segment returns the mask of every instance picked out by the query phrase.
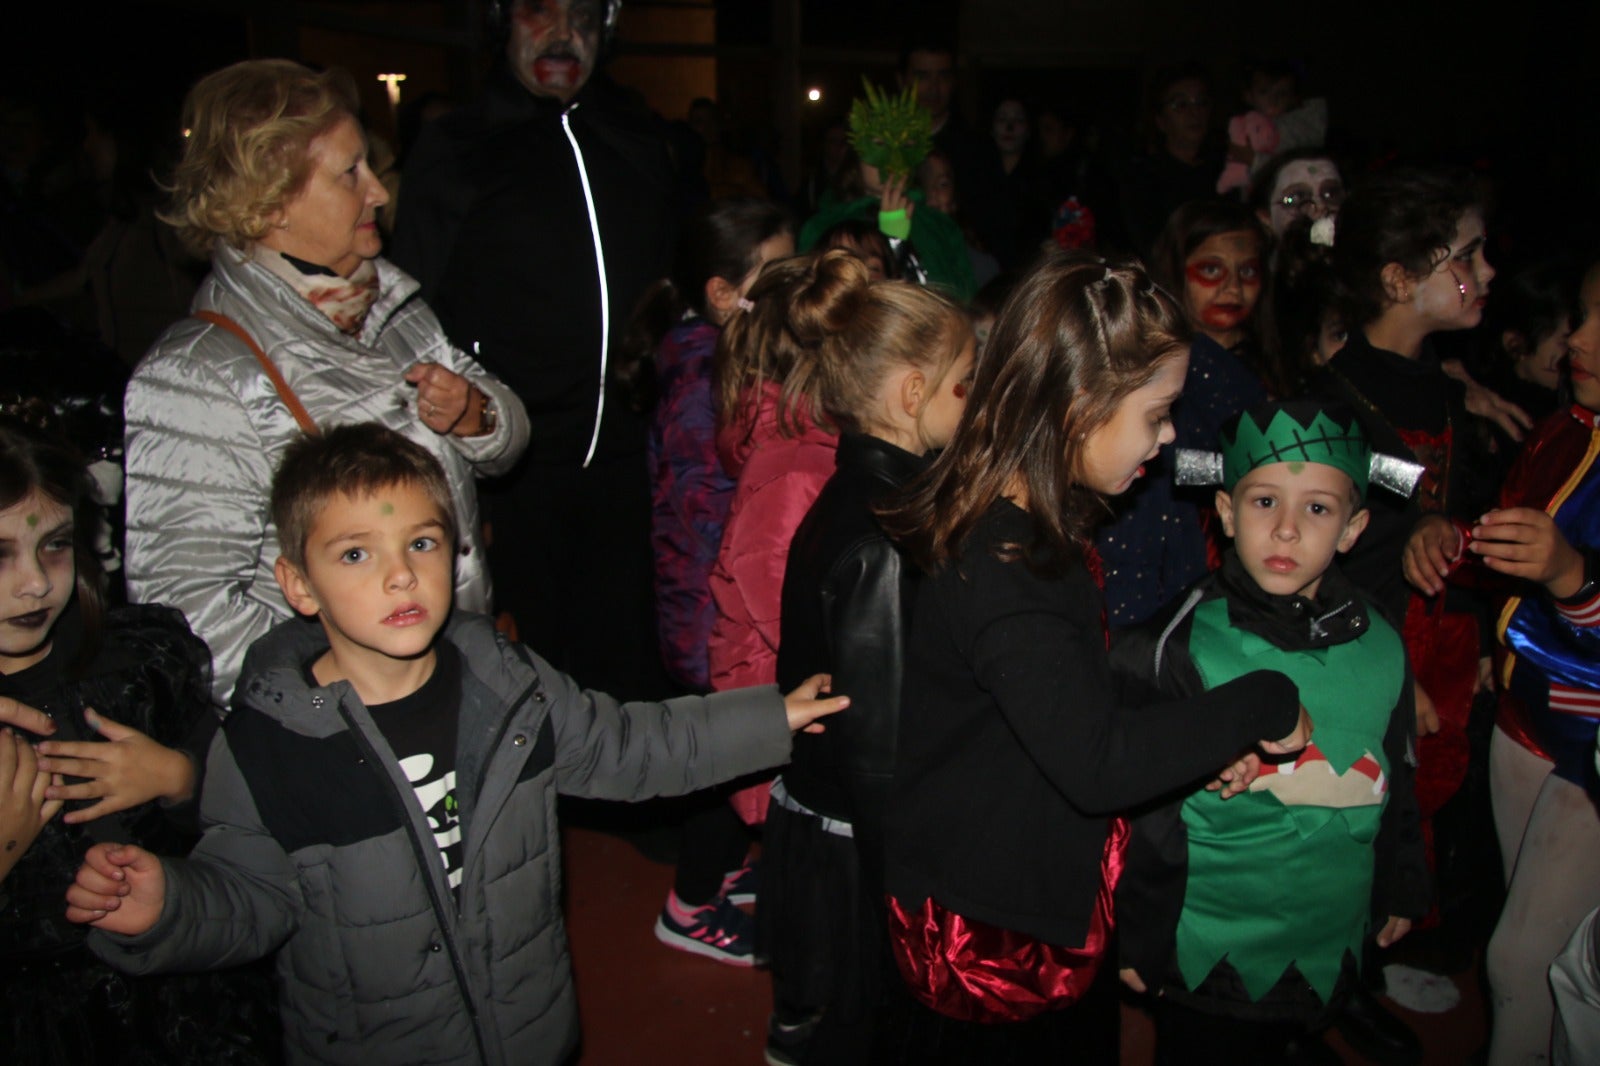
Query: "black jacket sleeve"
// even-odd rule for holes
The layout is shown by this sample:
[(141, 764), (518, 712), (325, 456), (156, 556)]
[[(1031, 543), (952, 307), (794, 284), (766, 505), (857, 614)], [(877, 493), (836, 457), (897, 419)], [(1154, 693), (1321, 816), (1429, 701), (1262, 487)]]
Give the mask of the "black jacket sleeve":
[[(1186, 891), (1188, 842), (1181, 811), (1188, 789), (1158, 798), (1130, 812), (1131, 833), (1115, 900), (1119, 939), (1119, 966), (1135, 970), (1150, 989), (1158, 988), (1174, 955), (1176, 931)], [(1188, 697), (1204, 689), (1187, 650), (1192, 603), (1186, 598), (1160, 612), (1146, 623), (1119, 633), (1111, 650), (1111, 666), (1128, 707)]]
[(1286, 736), (1296, 726), (1299, 710), (1298, 690), (1291, 680), (1276, 671), (1256, 671), (1186, 700), (1152, 705), (1135, 714), (1118, 709), (1098, 623), (1087, 633), (1074, 618), (1055, 613), (1023, 611), (994, 618), (976, 638), (973, 667), (978, 683), (991, 693), (1004, 719), (1040, 771), (1075, 809), (1087, 815), (1114, 814), (1144, 803), (1177, 785), (1205, 782), (1250, 743)]

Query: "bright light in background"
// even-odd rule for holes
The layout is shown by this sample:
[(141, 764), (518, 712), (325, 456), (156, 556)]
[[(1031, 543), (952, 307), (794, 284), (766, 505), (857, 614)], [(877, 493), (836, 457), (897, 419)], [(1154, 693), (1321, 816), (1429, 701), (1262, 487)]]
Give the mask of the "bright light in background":
[(807, 99), (811, 102), (815, 103), (820, 101), (822, 97), (822, 90), (816, 87), (812, 87), (807, 92)]
[(377, 80), (385, 83), (388, 99), (391, 107), (398, 107), (401, 95), (400, 82), (406, 81), (406, 75), (402, 73), (383, 73), (377, 75)]

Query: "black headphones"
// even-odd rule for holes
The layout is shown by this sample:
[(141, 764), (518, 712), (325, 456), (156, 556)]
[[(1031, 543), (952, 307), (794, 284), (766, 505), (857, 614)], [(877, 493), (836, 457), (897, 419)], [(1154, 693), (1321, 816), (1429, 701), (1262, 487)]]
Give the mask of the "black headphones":
[[(487, 0), (485, 7), (490, 38), (497, 42), (504, 42), (509, 36), (511, 11), (519, 0)], [(601, 0), (602, 22), (598, 52), (602, 55), (609, 51), (614, 39), (623, 0)]]

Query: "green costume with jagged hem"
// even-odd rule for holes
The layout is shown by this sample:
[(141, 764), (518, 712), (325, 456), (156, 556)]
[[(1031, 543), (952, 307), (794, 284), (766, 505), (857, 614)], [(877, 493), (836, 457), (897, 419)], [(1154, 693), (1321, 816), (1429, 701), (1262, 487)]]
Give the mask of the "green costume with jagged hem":
[(1281, 979), (1291, 962), (1325, 1003), (1332, 995), (1347, 951), (1358, 958), (1369, 918), (1374, 872), (1374, 842), (1386, 800), (1390, 767), (1383, 743), (1406, 680), (1404, 648), (1392, 626), (1370, 614), (1362, 636), (1326, 647), (1289, 651), (1230, 624), (1226, 598), (1203, 602), (1195, 611), (1187, 648), (1207, 690), (1257, 668), (1279, 670), (1295, 681), (1315, 726), (1314, 743), (1289, 772), (1264, 773), (1247, 792), (1226, 801), (1200, 790), (1184, 802), (1181, 815), (1188, 834), (1188, 878), (1177, 934), (1177, 961), (1186, 986), (1196, 990), (1223, 958), (1234, 968), (1251, 1000), (1258, 1000)]

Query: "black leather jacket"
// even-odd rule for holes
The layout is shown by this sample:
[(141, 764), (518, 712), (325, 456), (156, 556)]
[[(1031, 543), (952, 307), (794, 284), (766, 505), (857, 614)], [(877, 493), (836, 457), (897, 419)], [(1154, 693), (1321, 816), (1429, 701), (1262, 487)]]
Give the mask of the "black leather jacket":
[(882, 886), (883, 825), (894, 768), (910, 582), (913, 572), (879, 527), (872, 510), (927, 466), (925, 460), (877, 438), (846, 433), (839, 441), (836, 470), (799, 527), (791, 543), (782, 595), (778, 681), (784, 692), (818, 671), (832, 674), (834, 692), (852, 697), (850, 711), (829, 721), (826, 733), (796, 734), (792, 762), (783, 772), (784, 785), (795, 800), (820, 814), (852, 823), (864, 877)]

